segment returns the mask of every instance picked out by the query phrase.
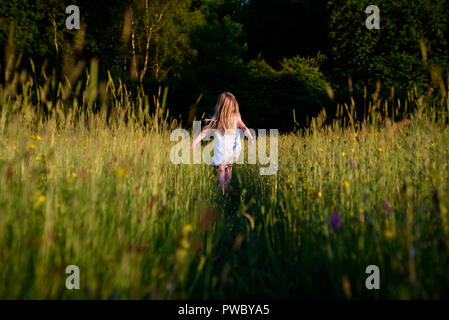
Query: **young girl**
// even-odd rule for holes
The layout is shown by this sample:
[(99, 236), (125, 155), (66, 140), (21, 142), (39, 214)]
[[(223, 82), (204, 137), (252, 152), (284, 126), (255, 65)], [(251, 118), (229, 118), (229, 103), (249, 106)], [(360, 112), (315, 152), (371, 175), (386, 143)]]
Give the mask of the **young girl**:
[(232, 163), (236, 162), (239, 157), (241, 150), (240, 134), (237, 128), (240, 128), (249, 139), (249, 146), (252, 146), (254, 139), (248, 129), (243, 122), (240, 115), (238, 102), (234, 96), (229, 92), (225, 92), (219, 95), (215, 108), (215, 113), (212, 119), (208, 119), (210, 122), (201, 132), (199, 136), (192, 142), (191, 150), (204, 138), (210, 129), (215, 129), (214, 134), (214, 154), (212, 162), (213, 166), (217, 169), (217, 176), (218, 182), (223, 191), (227, 191), (229, 187), (232, 176)]

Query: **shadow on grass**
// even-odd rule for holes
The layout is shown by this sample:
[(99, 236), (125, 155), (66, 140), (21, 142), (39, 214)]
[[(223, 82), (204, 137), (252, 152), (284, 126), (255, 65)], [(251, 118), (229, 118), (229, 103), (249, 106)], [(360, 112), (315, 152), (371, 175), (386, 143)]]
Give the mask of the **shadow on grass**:
[[(270, 188), (266, 187), (264, 180), (271, 179), (267, 177), (261, 177), (255, 167), (241, 166), (234, 166), (230, 194), (224, 195), (217, 191), (214, 205), (219, 208), (223, 215), (223, 223), (218, 231), (219, 237), (213, 252), (214, 259), (212, 271), (216, 284), (215, 289), (207, 295), (211, 299), (237, 299), (266, 298), (270, 299), (291, 298), (293, 269), (296, 260), (291, 258), (291, 247), (281, 247), (285, 239), (279, 239), (285, 235), (282, 224), (272, 220), (275, 207), (270, 198)], [(201, 293), (197, 291), (198, 297), (203, 297)]]

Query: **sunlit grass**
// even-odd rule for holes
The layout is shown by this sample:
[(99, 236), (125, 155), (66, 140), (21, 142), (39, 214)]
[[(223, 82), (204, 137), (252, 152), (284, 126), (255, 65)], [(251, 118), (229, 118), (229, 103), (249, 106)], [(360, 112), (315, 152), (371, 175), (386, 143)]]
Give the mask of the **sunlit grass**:
[[(175, 165), (170, 162), (170, 130), (178, 126), (177, 121), (169, 122), (164, 103), (152, 105), (143, 94), (134, 102), (110, 79), (102, 96), (106, 97), (95, 112), (88, 97), (94, 89), (87, 87), (82, 106), (65, 107), (61, 97), (49, 103), (41, 93), (39, 103), (33, 103), (31, 94), (13, 94), (10, 87), (1, 87), (0, 195), (0, 298), (46, 299), (51, 298), (131, 298), (135, 299), (194, 298), (430, 298), (449, 298), (449, 212), (449, 157), (447, 115), (447, 100), (435, 105), (424, 105), (420, 99), (410, 121), (397, 123), (373, 109), (366, 121), (352, 122), (353, 114), (348, 110), (348, 121), (335, 120), (325, 126), (323, 114), (312, 122), (309, 129), (282, 135), (279, 139), (279, 172), (271, 176), (260, 176), (256, 166), (247, 165), (235, 166), (230, 197), (221, 196), (211, 169), (206, 165)], [(365, 268), (371, 264), (379, 265), (381, 272), (381, 291), (365, 290)], [(81, 290), (67, 290), (65, 268), (72, 264), (79, 266), (81, 274)], [(24, 77), (22, 92), (33, 92), (33, 81)]]

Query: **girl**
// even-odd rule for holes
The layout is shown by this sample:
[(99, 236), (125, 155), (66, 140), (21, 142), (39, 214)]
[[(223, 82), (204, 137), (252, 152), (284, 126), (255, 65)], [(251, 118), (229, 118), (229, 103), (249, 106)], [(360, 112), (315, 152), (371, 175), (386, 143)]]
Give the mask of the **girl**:
[(232, 163), (236, 162), (239, 157), (241, 150), (241, 146), (240, 135), (236, 128), (240, 128), (249, 139), (249, 148), (254, 144), (254, 139), (248, 129), (243, 122), (240, 115), (238, 102), (234, 96), (229, 92), (225, 92), (219, 95), (215, 108), (215, 113), (212, 119), (208, 119), (210, 122), (201, 132), (199, 136), (192, 142), (191, 149), (195, 147), (198, 142), (202, 140), (210, 129), (214, 129), (214, 154), (212, 162), (213, 166), (217, 169), (217, 176), (218, 182), (223, 191), (227, 191), (229, 187), (232, 176)]

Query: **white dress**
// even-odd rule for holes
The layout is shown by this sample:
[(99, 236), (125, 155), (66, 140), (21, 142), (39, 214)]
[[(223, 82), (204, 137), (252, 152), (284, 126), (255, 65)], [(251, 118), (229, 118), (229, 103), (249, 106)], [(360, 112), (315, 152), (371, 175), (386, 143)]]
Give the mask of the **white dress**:
[[(242, 148), (239, 130), (233, 129), (229, 129), (223, 134), (218, 130), (215, 131), (214, 138), (214, 155), (211, 163), (215, 166), (235, 163), (238, 159)], [(234, 127), (236, 127), (236, 120), (234, 117)]]

